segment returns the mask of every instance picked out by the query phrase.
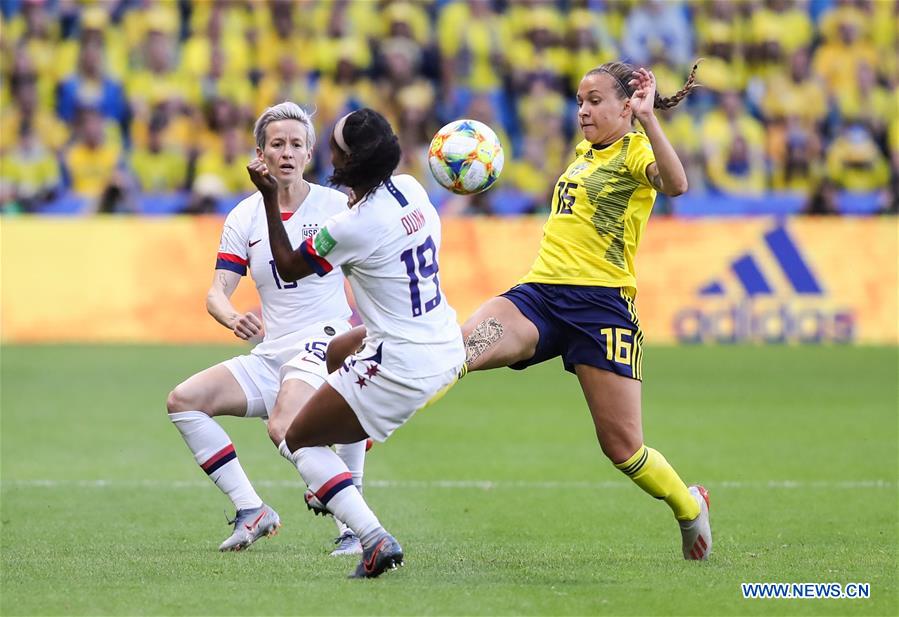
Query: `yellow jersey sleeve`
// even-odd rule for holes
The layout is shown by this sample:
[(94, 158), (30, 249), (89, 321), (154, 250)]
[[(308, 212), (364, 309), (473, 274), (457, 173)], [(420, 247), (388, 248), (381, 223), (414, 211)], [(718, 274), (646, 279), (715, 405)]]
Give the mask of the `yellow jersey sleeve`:
[(655, 162), (655, 158), (650, 144), (648, 138), (634, 140), (627, 152), (626, 165), (628, 170), (641, 185), (652, 188), (646, 172), (649, 165)]
[(646, 176), (646, 169), (655, 160), (647, 137), (642, 133), (630, 132), (609, 146), (599, 147), (582, 140), (575, 148), (576, 157), (559, 179), (553, 191), (551, 209), (537, 257), (531, 269), (521, 282), (610, 287), (623, 288), (632, 295), (636, 292), (635, 254), (650, 214), (656, 195)]

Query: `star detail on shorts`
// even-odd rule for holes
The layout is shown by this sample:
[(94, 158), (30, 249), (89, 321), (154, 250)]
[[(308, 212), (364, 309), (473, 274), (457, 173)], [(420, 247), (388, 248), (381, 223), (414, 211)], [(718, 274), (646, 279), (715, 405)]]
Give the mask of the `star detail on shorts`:
[(367, 383), (367, 380), (363, 377), (359, 377), (359, 379), (357, 379), (355, 383), (359, 384), (360, 389), (364, 387)]
[(370, 379), (379, 374), (379, 368), (377, 364), (371, 364), (366, 370), (366, 374)]

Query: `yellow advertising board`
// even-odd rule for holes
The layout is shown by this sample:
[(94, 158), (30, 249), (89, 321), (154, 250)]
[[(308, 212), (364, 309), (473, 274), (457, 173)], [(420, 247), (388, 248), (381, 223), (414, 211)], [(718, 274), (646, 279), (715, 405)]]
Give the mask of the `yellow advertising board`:
[[(897, 344), (897, 241), (899, 221), (888, 218), (771, 219), (766, 218), (701, 220), (661, 219), (651, 220), (638, 253), (638, 310), (648, 343), (852, 343)], [(222, 221), (220, 217), (54, 219), (21, 217), (0, 220), (0, 318), (0, 335), (4, 342), (229, 342), (235, 338), (205, 312), (205, 295), (212, 278)], [(542, 232), (542, 220), (532, 218), (498, 219), (445, 219), (439, 278), (445, 294), (463, 321), (481, 302), (515, 284), (533, 262)], [(250, 281), (239, 286), (233, 301), (242, 310), (258, 309), (258, 298)]]

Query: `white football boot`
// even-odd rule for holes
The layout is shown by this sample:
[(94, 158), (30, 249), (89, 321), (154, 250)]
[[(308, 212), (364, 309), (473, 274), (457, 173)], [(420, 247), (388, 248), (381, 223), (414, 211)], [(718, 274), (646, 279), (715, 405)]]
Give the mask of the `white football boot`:
[(702, 485), (691, 485), (688, 490), (696, 500), (700, 508), (700, 513), (695, 519), (688, 521), (679, 521), (682, 535), (682, 546), (684, 558), (688, 560), (707, 560), (712, 550), (712, 538), (709, 509), (710, 504), (708, 492)]
[(263, 503), (259, 508), (238, 510), (234, 519), (227, 522), (234, 525), (234, 531), (219, 547), (219, 551), (239, 551), (248, 547), (260, 538), (276, 535), (281, 525), (279, 515), (269, 506)]

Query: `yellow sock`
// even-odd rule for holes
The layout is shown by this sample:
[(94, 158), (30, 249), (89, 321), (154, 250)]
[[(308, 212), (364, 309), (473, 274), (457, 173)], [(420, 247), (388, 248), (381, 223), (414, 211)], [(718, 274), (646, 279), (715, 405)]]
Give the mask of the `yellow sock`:
[(672, 509), (678, 520), (691, 520), (696, 518), (700, 512), (699, 506), (682, 480), (664, 457), (657, 451), (642, 444), (635, 454), (627, 460), (615, 466), (628, 476), (643, 490), (658, 499), (663, 499)]

